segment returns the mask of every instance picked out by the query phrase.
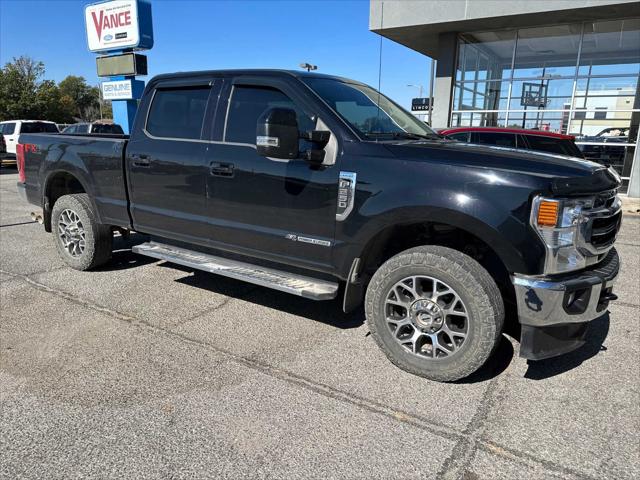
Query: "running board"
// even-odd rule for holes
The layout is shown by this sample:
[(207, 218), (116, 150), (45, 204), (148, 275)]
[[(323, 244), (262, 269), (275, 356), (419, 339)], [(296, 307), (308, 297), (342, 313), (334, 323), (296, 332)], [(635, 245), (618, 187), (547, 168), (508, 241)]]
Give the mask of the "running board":
[(133, 247), (132, 252), (139, 254), (167, 261), (192, 268), (236, 279), (315, 300), (328, 300), (337, 297), (338, 283), (326, 281), (229, 259), (215, 256), (156, 242), (147, 242)]

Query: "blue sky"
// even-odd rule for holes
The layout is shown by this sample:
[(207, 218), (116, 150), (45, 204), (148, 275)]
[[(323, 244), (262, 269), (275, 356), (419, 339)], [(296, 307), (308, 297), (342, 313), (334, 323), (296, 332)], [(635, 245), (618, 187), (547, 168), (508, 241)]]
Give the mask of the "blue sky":
[[(378, 73), (379, 36), (368, 30), (369, 1), (315, 0), (281, 1), (266, 0), (188, 1), (152, 0), (155, 44), (153, 49), (147, 52), (150, 76), (167, 72), (227, 68), (298, 68), (298, 64), (305, 61), (318, 65), (320, 72), (344, 76), (360, 80), (377, 87)], [(84, 26), (83, 8), (87, 1), (36, 1), (0, 0), (0, 61), (3, 65), (15, 56), (26, 54), (45, 63), (47, 78), (59, 81), (69, 74), (82, 75), (92, 84), (98, 84), (99, 80), (95, 73), (95, 55), (87, 51)], [(382, 91), (407, 107), (419, 91), (406, 84), (423, 84), (427, 96), (430, 58), (385, 39), (382, 48)]]

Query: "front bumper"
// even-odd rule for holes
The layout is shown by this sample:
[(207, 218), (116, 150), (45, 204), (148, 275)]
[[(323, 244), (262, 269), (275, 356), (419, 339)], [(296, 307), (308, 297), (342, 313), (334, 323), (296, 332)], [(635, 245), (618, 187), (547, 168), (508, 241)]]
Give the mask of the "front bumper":
[(620, 269), (620, 260), (616, 249), (612, 248), (603, 260), (596, 265), (582, 272), (549, 278), (543, 278), (514, 275), (512, 279), (515, 289), (519, 321), (522, 325), (521, 342), (521, 356), (534, 360), (552, 357), (571, 351), (583, 345), (587, 327), (587, 323), (603, 315), (607, 309), (609, 301), (617, 298), (612, 292), (612, 287)]

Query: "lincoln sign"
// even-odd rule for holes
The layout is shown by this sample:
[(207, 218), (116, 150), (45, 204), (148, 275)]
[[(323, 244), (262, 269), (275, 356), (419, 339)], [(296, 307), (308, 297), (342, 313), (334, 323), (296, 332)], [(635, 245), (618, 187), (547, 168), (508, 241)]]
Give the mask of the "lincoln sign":
[(148, 20), (146, 16), (148, 3), (135, 0), (114, 0), (85, 6), (85, 21), (88, 46), (89, 50), (94, 52), (101, 51), (151, 48), (153, 41), (151, 29), (150, 8), (148, 10)]

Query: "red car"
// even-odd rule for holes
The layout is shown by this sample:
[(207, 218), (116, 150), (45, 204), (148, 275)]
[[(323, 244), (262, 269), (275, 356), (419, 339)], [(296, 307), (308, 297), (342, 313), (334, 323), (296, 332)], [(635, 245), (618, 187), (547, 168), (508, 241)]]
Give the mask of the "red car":
[(538, 151), (584, 158), (583, 154), (575, 143), (575, 136), (535, 130), (486, 127), (459, 127), (440, 130), (439, 133), (451, 139), (469, 143), (482, 144)]

